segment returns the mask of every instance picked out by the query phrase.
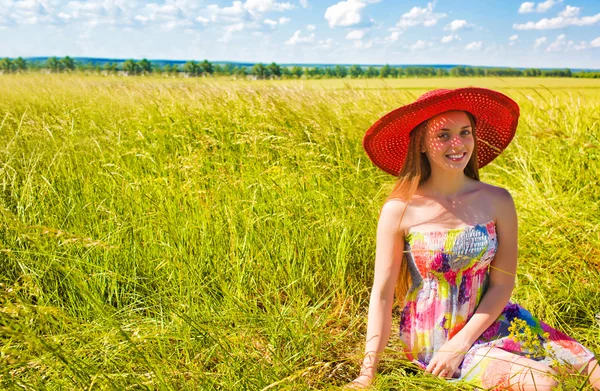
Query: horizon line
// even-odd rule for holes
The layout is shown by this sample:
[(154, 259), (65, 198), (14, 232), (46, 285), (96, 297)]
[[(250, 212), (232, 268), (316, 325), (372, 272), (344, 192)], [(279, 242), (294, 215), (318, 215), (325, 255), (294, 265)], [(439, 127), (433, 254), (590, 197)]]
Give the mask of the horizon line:
[(445, 68), (463, 66), (463, 67), (494, 68), (527, 69), (553, 70), (564, 69), (594, 71), (600, 71), (600, 68), (583, 68), (561, 67), (542, 67), (520, 66), (480, 65), (458, 64), (392, 64), (388, 63), (384, 64), (337, 63), (304, 63), (300, 62), (280, 63), (274, 61), (268, 62), (227, 61), (212, 61), (207, 59), (199, 60), (182, 60), (160, 59), (149, 59), (144, 57), (139, 59), (135, 58), (124, 58), (92, 57), (84, 56), (72, 57), (67, 55), (65, 56), (30, 56), (6, 57), (0, 56), (0, 58), (8, 58), (12, 59), (21, 57), (26, 60), (36, 60), (47, 59), (53, 57), (60, 58), (69, 57), (75, 60), (79, 59), (82, 60), (122, 62), (129, 60), (139, 61), (145, 59), (150, 62), (158, 62), (179, 63), (184, 64), (190, 61), (196, 61), (200, 62), (205, 60), (215, 64), (231, 64), (249, 66), (260, 63), (265, 64), (275, 63), (284, 66), (338, 66), (350, 66), (357, 65), (363, 67), (382, 67), (386, 65), (393, 67), (432, 67)]

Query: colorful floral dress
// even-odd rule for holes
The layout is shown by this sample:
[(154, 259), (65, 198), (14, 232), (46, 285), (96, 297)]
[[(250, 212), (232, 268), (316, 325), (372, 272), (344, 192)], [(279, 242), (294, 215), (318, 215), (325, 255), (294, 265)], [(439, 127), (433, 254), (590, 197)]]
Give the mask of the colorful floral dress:
[[(424, 369), (441, 346), (461, 330), (474, 313), (488, 285), (490, 264), (498, 247), (495, 223), (491, 222), (462, 228), (421, 232), (410, 232), (405, 239), (405, 252), (412, 283), (407, 293), (400, 321), (400, 339), (407, 357)], [(479, 338), (470, 348), (450, 381), (465, 380), (473, 384), (481, 385), (486, 377), (490, 378), (503, 362), (485, 357), (485, 351), (495, 347), (542, 362), (547, 365), (584, 363), (595, 357), (591, 351), (572, 338), (542, 322), (518, 304), (509, 301), (498, 318)]]

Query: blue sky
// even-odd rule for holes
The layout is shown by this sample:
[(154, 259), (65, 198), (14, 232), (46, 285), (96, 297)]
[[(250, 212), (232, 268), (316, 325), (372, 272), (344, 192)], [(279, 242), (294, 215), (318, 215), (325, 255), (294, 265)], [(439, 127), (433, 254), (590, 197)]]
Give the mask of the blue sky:
[(53, 56), (168, 59), (252, 62), (373, 64), (461, 64), (491, 66), (600, 68), (600, 0), (550, 0), (535, 2), (488, 0), (483, 1), (449, 0), (425, 1), (409, 0), (171, 0), (150, 2), (134, 0), (0, 0), (0, 57), (35, 56)]

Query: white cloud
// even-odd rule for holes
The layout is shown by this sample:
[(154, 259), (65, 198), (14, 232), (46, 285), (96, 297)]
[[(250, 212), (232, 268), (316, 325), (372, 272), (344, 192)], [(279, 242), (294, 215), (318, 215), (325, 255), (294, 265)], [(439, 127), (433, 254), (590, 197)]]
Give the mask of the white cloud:
[[(579, 17), (575, 16), (571, 17), (559, 16), (550, 19), (544, 18), (537, 22), (528, 22), (524, 24), (513, 24), (513, 28), (517, 30), (537, 30), (558, 29), (570, 26), (589, 26), (597, 24), (600, 20), (600, 13), (592, 16)], [(575, 11), (569, 11), (571, 14)]]
[(327, 39), (318, 41), (315, 47), (318, 49), (328, 49), (332, 48), (334, 41), (330, 38)]
[(465, 50), (470, 51), (479, 51), (482, 47), (482, 41), (475, 41), (466, 45)]
[(284, 0), (232, 0), (229, 6), (221, 7), (215, 4), (202, 6), (203, 1), (191, 0), (166, 0), (158, 2), (147, 2), (136, 0), (0, 0), (0, 22), (10, 24), (42, 24), (49, 26), (68, 23), (72, 25), (76, 24), (91, 27), (102, 25), (114, 26), (122, 28), (132, 28), (142, 25), (156, 25), (164, 29), (182, 28), (188, 29), (197, 24), (206, 25), (212, 22), (224, 25), (237, 25), (244, 22), (248, 28), (261, 25), (262, 14), (269, 12), (283, 12), (297, 7)]
[(410, 50), (420, 50), (425, 49), (432, 46), (432, 44), (433, 43), (422, 40), (419, 40), (413, 44), (410, 48), (412, 49)]
[(525, 2), (523, 3), (522, 3), (518, 11), (520, 13), (527, 13), (534, 12), (535, 10), (535, 3), (533, 2)]
[(101, 25), (113, 26), (126, 29), (150, 23), (154, 23), (163, 28), (186, 27), (193, 26), (199, 14), (203, 19), (201, 23), (205, 23), (204, 19), (208, 19), (209, 12), (205, 10), (206, 15), (200, 15), (201, 7), (199, 1), (185, 0), (169, 0), (159, 3), (149, 3), (137, 0), (21, 0), (17, 1), (9, 0), (0, 0), (0, 22), (15, 24), (38, 24), (50, 27), (62, 24), (80, 25), (90, 27)]
[(245, 10), (241, 1), (234, 1), (232, 6), (222, 8), (215, 4), (211, 4), (207, 6), (205, 10), (208, 14), (210, 20), (214, 23), (238, 23), (245, 19), (247, 14)]
[(551, 8), (555, 5), (562, 2), (562, 0), (547, 0), (537, 4), (536, 8), (535, 2), (526, 2), (522, 3), (518, 11), (520, 13), (529, 13), (536, 12), (541, 13), (545, 12)]
[[(73, 18), (72, 17), (71, 15), (61, 12), (60, 11), (57, 15), (57, 17), (66, 21), (68, 21)], [(135, 18), (137, 20), (143, 21), (143, 22), (147, 21), (147, 18), (137, 15)], [(141, 19), (138, 19), (139, 18)]]
[(460, 38), (458, 35), (454, 34), (452, 34), (442, 37), (441, 42), (443, 43), (447, 43), (451, 42), (455, 40), (460, 40)]
[(536, 7), (537, 12), (545, 12), (551, 8), (555, 5), (563, 1), (561, 0), (556, 1), (552, 0), (546, 0), (546, 1), (538, 3), (537, 8)]
[(510, 42), (511, 41), (515, 41), (518, 40), (518, 35), (516, 34), (509, 37)]
[(464, 28), (468, 25), (466, 21), (467, 20), (454, 20), (444, 28), (444, 30), (455, 31), (457, 31)]
[(278, 22), (274, 20), (268, 19), (266, 19), (262, 22), (265, 24), (270, 25), (268, 26), (273, 27), (277, 26)]
[(564, 50), (564, 49), (567, 44), (566, 38), (565, 34), (560, 34), (556, 39), (556, 40), (549, 45), (545, 50), (549, 52), (554, 51), (560, 51)]
[[(271, 12), (280, 12), (296, 8), (295, 6), (286, 2), (278, 2), (274, 0), (247, 0), (244, 2), (235, 0), (231, 6), (221, 7), (216, 4), (211, 4), (207, 6), (201, 12), (203, 18), (208, 18), (212, 23), (225, 24), (230, 23), (234, 24), (246, 21), (255, 20), (260, 20), (263, 14)], [(156, 6), (156, 4), (151, 3), (146, 6)], [(269, 21), (267, 25), (272, 25)], [(273, 19), (268, 19), (273, 21)]]
[(424, 26), (429, 27), (436, 25), (439, 20), (446, 17), (447, 15), (443, 13), (437, 14), (433, 12), (435, 5), (435, 1), (428, 3), (426, 8), (417, 7), (413, 7), (410, 11), (402, 15), (400, 19), (396, 25), (399, 28), (404, 29), (415, 26), (420, 25)]
[(370, 49), (373, 45), (373, 40), (370, 40), (367, 42), (366, 43), (361, 40), (355, 40), (354, 43), (355, 48), (360, 49)]
[(317, 28), (315, 27), (317, 26), (310, 24), (306, 26), (306, 29), (309, 31), (313, 31)]
[(565, 9), (559, 13), (559, 16), (566, 18), (570, 18), (578, 16), (580, 12), (580, 8), (578, 7), (567, 5)]
[(364, 37), (365, 33), (364, 31), (360, 30), (353, 30), (346, 35), (346, 39), (351, 40), (360, 40)]
[(388, 43), (392, 43), (397, 41), (402, 33), (401, 31), (392, 31), (389, 35), (384, 38), (384, 41)]
[(366, 6), (366, 2), (362, 0), (347, 0), (345, 1), (341, 1), (327, 8), (324, 16), (331, 28), (338, 27), (346, 27), (358, 25), (362, 20), (362, 11)]
[(260, 13), (264, 13), (272, 11), (281, 11), (290, 10), (295, 8), (295, 6), (289, 3), (278, 2), (274, 0), (246, 0), (243, 7), (252, 14)]
[(290, 39), (289, 39), (284, 43), (287, 45), (293, 45), (306, 43), (310, 43), (314, 42), (315, 36), (314, 32), (313, 34), (312, 32), (309, 36), (303, 37), (301, 34), (301, 30), (297, 30)]
[(245, 25), (244, 23), (236, 23), (225, 27), (225, 34), (217, 41), (222, 42), (228, 42), (231, 40), (233, 33), (238, 32), (244, 30), (246, 26)]
[(547, 43), (547, 37), (536, 38), (534, 45), (534, 48), (538, 48)]
[(309, 4), (308, 5), (308, 0), (300, 0), (300, 3), (303, 8), (308, 8)]
[(555, 41), (550, 44), (546, 49), (547, 52), (556, 52), (574, 50), (578, 51), (583, 50), (589, 49), (595, 47), (600, 47), (600, 37), (597, 38), (589, 42), (581, 41), (578, 45), (572, 40), (567, 40), (566, 36), (565, 34), (561, 34), (556, 37)]
[(204, 25), (208, 24), (210, 21), (209, 19), (201, 16), (200, 16), (195, 19), (195, 20), (200, 23)]

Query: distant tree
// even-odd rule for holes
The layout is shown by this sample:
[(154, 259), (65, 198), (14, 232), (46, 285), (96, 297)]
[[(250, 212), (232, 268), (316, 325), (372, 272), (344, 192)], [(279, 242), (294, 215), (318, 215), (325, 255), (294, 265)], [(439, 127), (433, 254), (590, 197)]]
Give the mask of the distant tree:
[(293, 77), (291, 70), (289, 67), (283, 67), (282, 66), (281, 71), (282, 78), (289, 79)]
[(363, 75), (363, 68), (358, 65), (353, 65), (350, 67), (348, 72), (351, 78), (358, 78)]
[(233, 64), (229, 63), (228, 63), (223, 66), (223, 70), (222, 71), (224, 75), (233, 75), (234, 70), (235, 68)]
[(268, 69), (271, 75), (277, 77), (281, 77), (282, 72), (280, 66), (274, 62), (272, 62), (268, 67)]
[(291, 70), (291, 74), (297, 78), (301, 78), (304, 73), (304, 71), (302, 68), (302, 67), (297, 66), (293, 66)]
[(178, 65), (170, 64), (166, 64), (163, 68), (163, 72), (170, 76), (176, 74), (178, 69), (177, 66)]
[(388, 78), (391, 74), (391, 67), (387, 64), (380, 68), (379, 73), (379, 77), (384, 78)]
[(207, 74), (212, 75), (214, 71), (212, 63), (205, 59), (201, 64), (201, 66), (203, 74)]
[(145, 58), (144, 58), (140, 61), (139, 61), (138, 65), (142, 74), (148, 74), (152, 73), (152, 64)]
[(22, 57), (18, 57), (14, 62), (15, 65), (17, 70), (21, 72), (27, 70), (28, 66), (27, 62)]
[(73, 59), (68, 56), (67, 56), (63, 58), (59, 61), (62, 63), (62, 68), (68, 71), (74, 71), (75, 69), (75, 63)]
[(250, 72), (252, 75), (256, 76), (256, 78), (260, 79), (264, 79), (270, 76), (270, 70), (265, 65), (261, 63), (256, 63), (252, 68)]
[(55, 73), (58, 72), (62, 71), (64, 65), (61, 62), (57, 57), (49, 57), (46, 62), (46, 66), (50, 71)]
[(324, 71), (323, 73), (320, 68), (316, 67), (311, 67), (313, 68), (307, 68), (305, 72), (308, 78), (319, 79), (324, 75)]
[(220, 64), (215, 64), (213, 67), (213, 74), (219, 76), (224, 74), (223, 69)]
[(326, 67), (325, 69), (324, 76), (327, 78), (333, 78), (337, 77), (336, 73), (335, 72), (335, 68), (331, 67)]
[(246, 77), (248, 73), (246, 67), (242, 66), (237, 66), (239, 67), (235, 67), (233, 71), (233, 75), (237, 78), (244, 78)]
[(335, 75), (338, 77), (343, 78), (347, 76), (348, 72), (347, 68), (345, 66), (337, 65), (335, 67)]
[(202, 69), (199, 63), (195, 61), (191, 60), (191, 61), (186, 62), (183, 67), (183, 72), (184, 72), (189, 76), (196, 76), (200, 75)]
[(115, 63), (107, 62), (106, 64), (105, 62), (104, 69), (105, 71), (110, 74), (116, 74), (118, 67), (117, 63)]
[(123, 64), (123, 68), (124, 72), (128, 75), (136, 75), (140, 74), (141, 70), (141, 68), (137, 62), (135, 60), (129, 59), (130, 60), (126, 60)]
[(6, 57), (7, 58), (0, 59), (0, 70), (4, 73), (10, 73), (14, 72), (17, 68), (16, 65), (10, 58)]
[(364, 75), (368, 78), (373, 78), (378, 76), (379, 74), (379, 73), (375, 67), (371, 66), (369, 66), (366, 71)]
[(398, 68), (396, 67), (392, 67), (390, 71), (390, 77), (393, 78), (398, 78)]
[(524, 76), (533, 77), (537, 77), (541, 76), (542, 73), (541, 70), (535, 68), (531, 68), (529, 69), (525, 69), (523, 72)]

